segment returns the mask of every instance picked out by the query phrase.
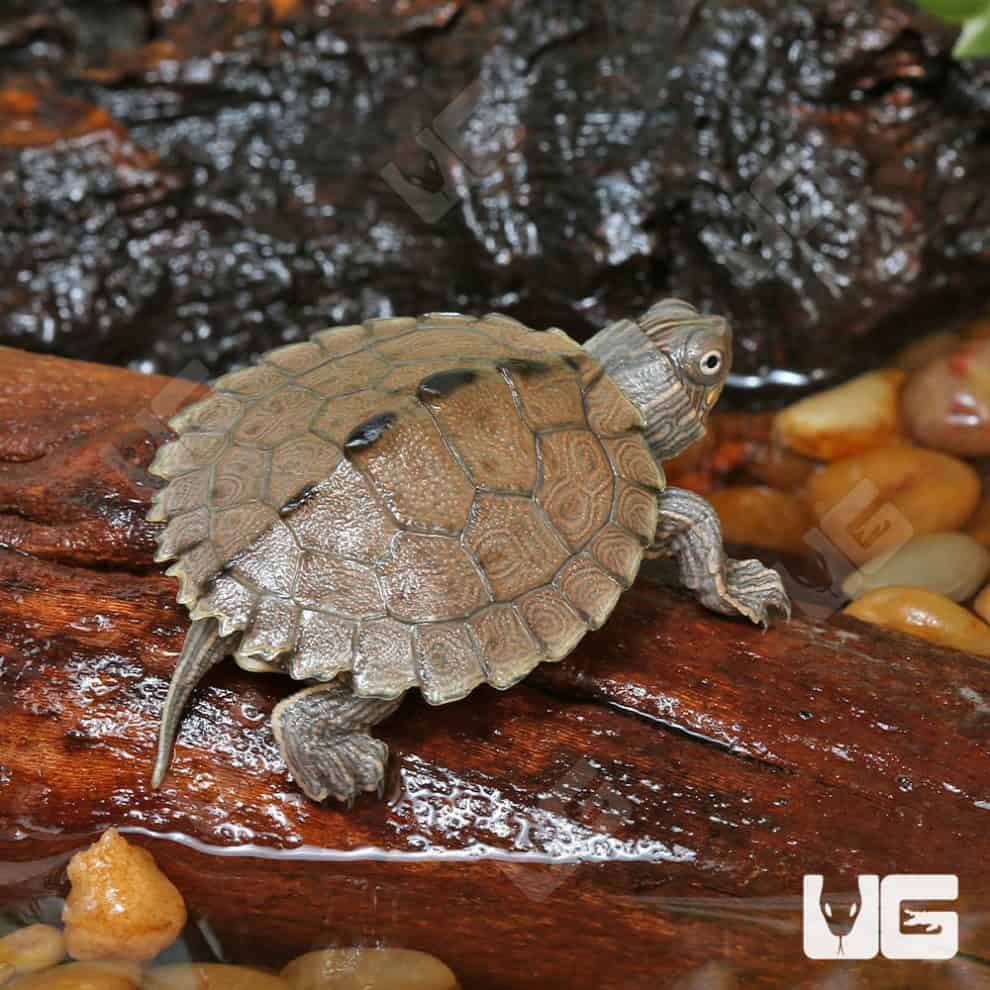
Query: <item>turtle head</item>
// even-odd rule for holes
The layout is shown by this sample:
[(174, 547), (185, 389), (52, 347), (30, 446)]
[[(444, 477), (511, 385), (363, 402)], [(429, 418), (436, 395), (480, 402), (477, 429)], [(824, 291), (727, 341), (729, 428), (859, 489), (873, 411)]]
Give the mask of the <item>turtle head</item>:
[(691, 304), (675, 299), (667, 299), (655, 304), (635, 322), (663, 359), (662, 368), (655, 371), (663, 381), (659, 383), (658, 393), (643, 411), (647, 424), (647, 435), (657, 460), (669, 460), (704, 436), (709, 414), (722, 392), (732, 362), (732, 330), (727, 320), (719, 316), (701, 315)]
[(639, 410), (645, 425), (645, 434), (657, 462), (669, 460), (704, 436), (709, 414), (721, 393), (730, 369), (732, 354), (732, 334), (728, 322), (722, 317), (702, 315), (691, 304), (675, 299), (667, 299), (657, 303), (636, 320), (622, 319), (608, 326), (585, 343), (584, 348), (592, 354), (627, 397)]

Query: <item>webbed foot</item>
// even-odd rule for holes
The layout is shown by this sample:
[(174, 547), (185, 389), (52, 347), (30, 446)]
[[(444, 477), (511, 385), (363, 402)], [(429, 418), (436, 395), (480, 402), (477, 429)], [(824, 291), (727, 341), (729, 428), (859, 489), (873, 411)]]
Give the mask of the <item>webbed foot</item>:
[(694, 492), (668, 487), (659, 497), (659, 520), (654, 548), (677, 559), (682, 583), (697, 594), (699, 601), (709, 609), (723, 614), (743, 616), (764, 627), (768, 626), (773, 612), (777, 612), (790, 619), (791, 605), (779, 574), (756, 560), (736, 561), (725, 556), (719, 519), (711, 505)]
[(723, 589), (711, 589), (699, 595), (699, 600), (710, 609), (727, 614), (741, 615), (766, 628), (769, 624), (772, 613), (776, 612), (789, 620), (791, 613), (791, 604), (779, 573), (754, 559), (740, 561), (727, 558)]
[(272, 724), (278, 745), (293, 777), (309, 798), (318, 802), (332, 797), (349, 805), (363, 792), (377, 792), (380, 796), (384, 787), (388, 757), (388, 745), (371, 736), (367, 730), (399, 708), (402, 699), (387, 700), (356, 697), (348, 687), (331, 682), (308, 688), (282, 701), (273, 711)]

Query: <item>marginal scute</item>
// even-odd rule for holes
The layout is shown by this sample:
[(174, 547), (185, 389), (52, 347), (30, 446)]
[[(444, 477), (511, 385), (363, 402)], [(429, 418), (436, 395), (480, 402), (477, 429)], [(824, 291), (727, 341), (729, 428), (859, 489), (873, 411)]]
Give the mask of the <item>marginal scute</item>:
[(482, 651), (489, 683), (501, 690), (511, 687), (528, 674), (543, 658), (542, 649), (512, 605), (492, 605), (470, 619), (470, 625)]
[(378, 351), (387, 358), (397, 360), (412, 355), (419, 359), (465, 356), (470, 357), (490, 356), (494, 357), (505, 354), (507, 349), (505, 344), (492, 340), (482, 333), (467, 329), (429, 325), (398, 338), (385, 341), (377, 345)]
[(220, 635), (226, 636), (247, 628), (258, 600), (257, 593), (243, 585), (232, 574), (220, 574), (213, 580), (209, 589), (190, 612), (193, 620), (214, 617), (218, 619)]
[(359, 630), (353, 668), (353, 686), (356, 694), (367, 697), (394, 698), (418, 684), (418, 675), (413, 650), (411, 626), (393, 619), (386, 618), (363, 623)]
[(623, 590), (622, 586), (602, 570), (593, 560), (583, 556), (574, 558), (562, 568), (558, 581), (560, 590), (571, 606), (580, 614), (587, 617), (590, 628), (597, 629), (604, 623), (614, 608)]
[(207, 434), (193, 433), (181, 436), (179, 439), (160, 448), (149, 469), (152, 474), (170, 480), (213, 463), (228, 444), (228, 435), (211, 433)]
[(242, 403), (234, 396), (214, 394), (191, 404), (171, 418), (169, 424), (173, 430), (180, 433), (203, 432), (217, 432), (229, 430), (239, 417), (243, 409)]
[(348, 460), (342, 460), (328, 478), (314, 489), (306, 500), (285, 517), (285, 522), (304, 548), (324, 551), (370, 563), (382, 555), (399, 527), (385, 510), (380, 498), (368, 481)]
[(533, 500), (526, 497), (507, 495), (483, 495), (478, 497), (471, 522), (465, 533), (466, 543), (475, 555), (487, 576), (496, 600), (507, 601), (526, 591), (549, 581), (568, 556), (567, 551), (549, 530)]
[(542, 467), (542, 480), (537, 494), (553, 525), (575, 552), (584, 546), (607, 521), (612, 507), (613, 472), (597, 438), (587, 429), (557, 431), (541, 435), (538, 444)]
[(608, 435), (643, 429), (643, 418), (638, 410), (609, 378), (603, 375), (585, 392), (585, 399), (588, 425), (597, 433)]
[(152, 498), (152, 507), (147, 517), (150, 522), (165, 522), (173, 517), (207, 505), (210, 489), (210, 470), (208, 466), (173, 479), (165, 488), (155, 492)]
[(590, 545), (590, 552), (602, 567), (626, 586), (633, 584), (643, 558), (643, 544), (617, 525), (608, 524), (595, 538)]
[(633, 534), (639, 536), (645, 544), (651, 543), (655, 538), (658, 515), (658, 501), (656, 496), (626, 482), (620, 480), (618, 484), (614, 519)]
[(618, 474), (625, 479), (658, 491), (664, 487), (664, 476), (661, 468), (653, 457), (642, 435), (637, 433), (626, 436), (604, 439), (602, 442)]
[(266, 496), (266, 483), (268, 479), (270, 452), (234, 444), (221, 455), (214, 468), (210, 500), (213, 510), (231, 507), (253, 500), (264, 500)]
[(310, 370), (328, 359), (326, 354), (317, 343), (307, 341), (278, 348), (265, 354), (262, 359), (266, 363), (274, 365), (289, 374), (297, 375)]
[(217, 572), (222, 564), (211, 542), (204, 541), (181, 555), (179, 559), (167, 569), (166, 574), (175, 577), (179, 580), (179, 590), (177, 596), (178, 603), (192, 608), (201, 593), (203, 587)]
[(286, 384), (289, 379), (283, 372), (271, 365), (260, 364), (222, 376), (213, 383), (214, 391), (221, 393), (227, 392), (247, 398), (258, 397)]
[(368, 320), (366, 326), (369, 332), (378, 340), (390, 338), (406, 332), (415, 327), (419, 321), (417, 318), (405, 317), (388, 317)]
[(558, 328), (553, 327), (541, 332), (537, 332), (537, 336), (529, 341), (531, 345), (539, 347), (553, 353), (578, 358), (585, 358), (592, 360), (586, 351), (563, 331)]
[(489, 595), (475, 565), (457, 539), (404, 532), (394, 538), (389, 555), (378, 566), (386, 605), (390, 614), (406, 622), (429, 622), (461, 618), (473, 612), (489, 601)]
[(299, 610), (283, 599), (266, 596), (260, 599), (254, 613), (250, 627), (238, 645), (237, 650), (238, 656), (246, 658), (251, 657), (272, 660), (289, 651), (294, 646), (299, 615)]
[(173, 517), (159, 537), (158, 547), (154, 559), (159, 562), (172, 559), (209, 537), (210, 518), (208, 509), (204, 507)]
[(240, 442), (262, 447), (273, 448), (305, 432), (311, 420), (321, 405), (320, 398), (301, 388), (287, 387), (259, 400), (249, 408), (233, 431), (234, 438)]
[(354, 622), (325, 614), (318, 611), (303, 609), (300, 618), (295, 647), (289, 662), (290, 675), (297, 680), (312, 679), (326, 681), (332, 680), (340, 673), (351, 669), (353, 657), (356, 626)]
[(553, 661), (561, 659), (570, 653), (587, 631), (588, 626), (553, 586), (546, 586), (537, 589), (519, 599), (517, 603), (524, 621), (543, 646), (547, 659)]
[(420, 689), (427, 703), (438, 705), (460, 700), (486, 679), (480, 654), (462, 622), (441, 623), (416, 626), (414, 640)]
[(361, 350), (324, 364), (302, 375), (296, 380), (298, 385), (314, 391), (325, 397), (330, 398), (376, 385), (388, 369), (388, 363), (372, 350)]
[(485, 315), (478, 323), (479, 328), (483, 329), (490, 333), (494, 333), (499, 338), (517, 339), (532, 334), (533, 330), (525, 324), (514, 318), (505, 314), (494, 312)]
[(366, 346), (369, 334), (368, 330), (362, 325), (344, 325), (327, 329), (314, 334), (312, 338), (328, 356), (339, 357), (359, 350)]

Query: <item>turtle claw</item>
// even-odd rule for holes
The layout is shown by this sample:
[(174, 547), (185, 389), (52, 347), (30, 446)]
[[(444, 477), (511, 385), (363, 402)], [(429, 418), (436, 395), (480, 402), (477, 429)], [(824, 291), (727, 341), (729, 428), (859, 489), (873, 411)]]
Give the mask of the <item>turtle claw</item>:
[(776, 612), (789, 621), (791, 614), (791, 604), (779, 573), (754, 559), (739, 561), (729, 559), (727, 563), (723, 591), (714, 602), (703, 601), (709, 607), (730, 614), (740, 614), (765, 629), (770, 625), (771, 613)]

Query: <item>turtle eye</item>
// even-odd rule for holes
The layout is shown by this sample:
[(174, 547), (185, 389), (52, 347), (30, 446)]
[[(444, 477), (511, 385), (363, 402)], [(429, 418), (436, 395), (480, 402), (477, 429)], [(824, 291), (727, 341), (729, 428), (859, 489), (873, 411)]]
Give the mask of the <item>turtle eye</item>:
[(723, 358), (721, 352), (715, 348), (704, 353), (699, 362), (702, 373), (707, 376), (711, 376), (715, 375), (721, 370), (723, 363)]

